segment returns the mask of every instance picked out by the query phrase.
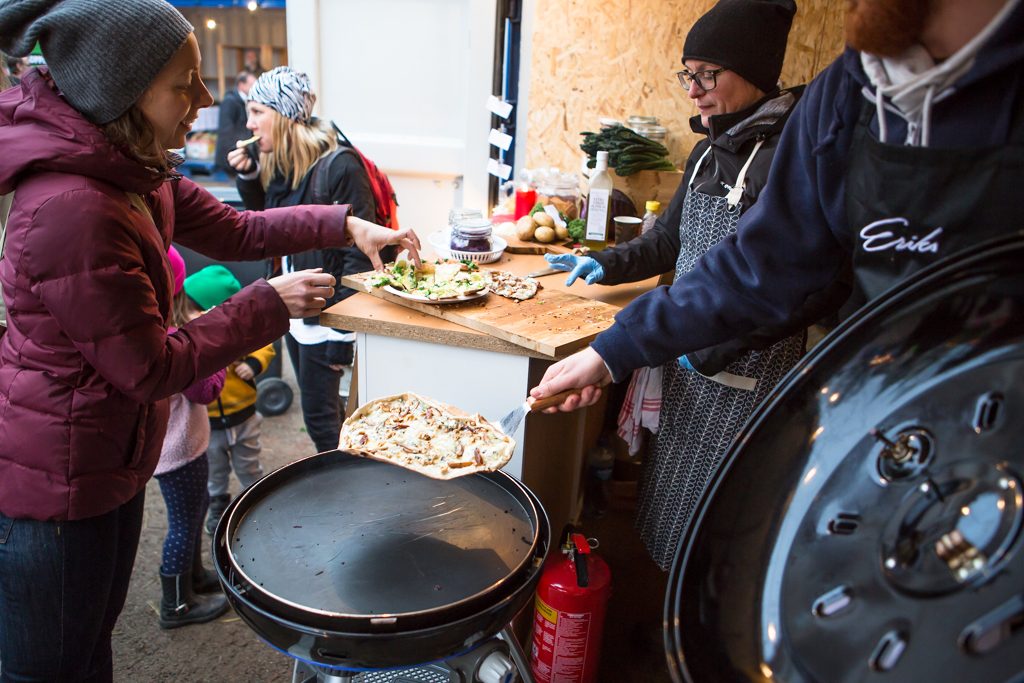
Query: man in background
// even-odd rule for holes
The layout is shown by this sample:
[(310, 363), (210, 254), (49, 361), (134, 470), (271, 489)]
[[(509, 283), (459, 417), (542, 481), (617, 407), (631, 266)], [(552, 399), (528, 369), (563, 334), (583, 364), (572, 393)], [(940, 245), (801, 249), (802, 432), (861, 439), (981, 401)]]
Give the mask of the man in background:
[(217, 138), (215, 152), (215, 166), (233, 178), (236, 173), (227, 161), (227, 155), (235, 146), (236, 141), (250, 137), (246, 126), (247, 114), (245, 104), (245, 100), (250, 88), (256, 79), (257, 74), (247, 69), (243, 69), (236, 77), (234, 89), (225, 94), (219, 108)]

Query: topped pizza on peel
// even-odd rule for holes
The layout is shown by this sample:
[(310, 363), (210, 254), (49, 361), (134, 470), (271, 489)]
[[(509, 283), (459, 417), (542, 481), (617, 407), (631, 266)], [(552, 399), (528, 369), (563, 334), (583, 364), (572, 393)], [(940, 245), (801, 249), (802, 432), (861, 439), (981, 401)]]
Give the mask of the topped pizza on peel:
[(516, 443), (480, 415), (467, 415), (451, 406), (409, 392), (371, 401), (355, 411), (345, 422), (341, 431), (339, 449), (395, 464), (436, 479), (449, 479), (478, 472), (498, 470), (510, 461)]

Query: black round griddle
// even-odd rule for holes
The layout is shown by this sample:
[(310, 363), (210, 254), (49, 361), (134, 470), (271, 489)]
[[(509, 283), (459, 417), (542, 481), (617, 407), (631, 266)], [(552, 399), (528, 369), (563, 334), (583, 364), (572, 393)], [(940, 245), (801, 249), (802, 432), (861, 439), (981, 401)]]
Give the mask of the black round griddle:
[(549, 542), (548, 521), (538, 501), (520, 482), (501, 472), (471, 475), (443, 482), (381, 462), (334, 451), (309, 457), (277, 470), (250, 487), (228, 508), (213, 539), (216, 565), (230, 602), (246, 622), (270, 644), (300, 659), (323, 665), (351, 668), (381, 668), (425, 663), (463, 652), (500, 631), (532, 595)]
[(1024, 240), (1018, 237), (990, 244), (922, 274), (870, 304), (832, 334), (792, 371), (744, 428), (708, 490), (674, 560), (666, 603), (666, 643), (671, 673), (676, 681), (1009, 681), (1024, 672), (1024, 556), (1022, 542), (1024, 448)]

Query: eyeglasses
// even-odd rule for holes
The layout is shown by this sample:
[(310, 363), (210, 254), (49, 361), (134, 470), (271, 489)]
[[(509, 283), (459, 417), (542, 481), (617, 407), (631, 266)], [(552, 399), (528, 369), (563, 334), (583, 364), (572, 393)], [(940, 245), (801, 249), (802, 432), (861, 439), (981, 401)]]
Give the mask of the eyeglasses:
[(685, 90), (689, 90), (694, 81), (703, 92), (711, 92), (717, 85), (717, 75), (730, 69), (724, 67), (716, 69), (692, 72), (686, 70), (680, 71), (676, 74), (680, 84)]

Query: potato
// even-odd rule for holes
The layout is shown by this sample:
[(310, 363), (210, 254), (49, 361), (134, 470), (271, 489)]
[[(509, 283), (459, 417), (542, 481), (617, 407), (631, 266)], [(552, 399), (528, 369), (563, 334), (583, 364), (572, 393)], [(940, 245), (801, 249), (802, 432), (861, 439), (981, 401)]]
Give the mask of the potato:
[(544, 212), (537, 212), (531, 217), (538, 226), (550, 228), (554, 228), (554, 220), (550, 215)]
[(554, 241), (556, 234), (553, 228), (545, 226), (540, 226), (535, 230), (534, 238), (539, 242), (546, 243), (550, 243)]
[(532, 217), (527, 215), (520, 218), (516, 224), (516, 235), (520, 240), (529, 241), (533, 239), (536, 226)]
[(563, 226), (557, 226), (554, 228), (556, 236), (559, 240), (565, 240), (569, 239), (569, 233), (567, 227)]

